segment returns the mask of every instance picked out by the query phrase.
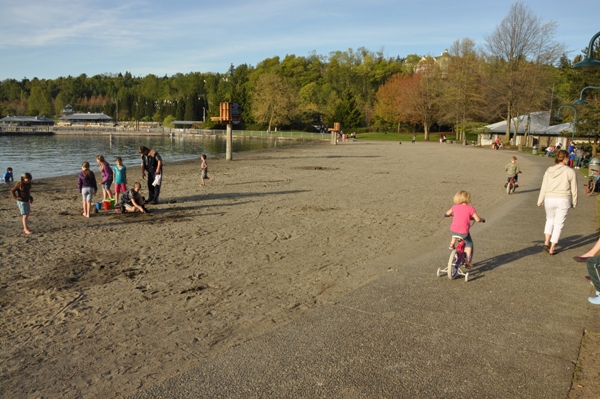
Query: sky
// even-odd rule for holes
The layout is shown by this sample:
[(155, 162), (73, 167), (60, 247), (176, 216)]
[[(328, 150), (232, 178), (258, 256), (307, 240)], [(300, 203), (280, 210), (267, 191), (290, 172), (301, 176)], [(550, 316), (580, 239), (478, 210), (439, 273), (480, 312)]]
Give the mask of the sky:
[[(507, 14), (514, 1), (488, 0), (234, 0), (222, 1), (190, 0), (24, 0), (1, 0), (0, 79), (54, 79), (58, 77), (130, 72), (135, 76), (155, 75), (160, 76), (194, 72), (212, 72), (225, 73), (231, 65), (256, 65), (267, 58), (278, 56), (282, 59), (287, 55), (306, 56), (312, 53), (327, 56), (332, 52), (364, 47), (373, 52), (382, 52), (387, 57), (404, 57), (409, 54), (438, 56), (458, 39), (471, 38), (479, 47)], [(554, 21), (558, 25), (554, 40), (566, 45), (571, 57), (580, 53), (599, 30), (600, 0), (578, 0), (574, 3), (556, 0), (522, 0), (544, 22)]]

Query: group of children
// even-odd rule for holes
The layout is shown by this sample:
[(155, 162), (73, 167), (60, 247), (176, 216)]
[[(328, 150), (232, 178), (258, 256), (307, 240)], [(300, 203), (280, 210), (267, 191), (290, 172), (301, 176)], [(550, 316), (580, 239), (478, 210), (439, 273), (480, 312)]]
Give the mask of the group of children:
[[(121, 157), (116, 157), (116, 165), (113, 169), (103, 156), (99, 154), (96, 158), (101, 174), (101, 180), (100, 184), (103, 191), (103, 201), (109, 201), (114, 197), (111, 188), (114, 180), (115, 203), (119, 203), (119, 194), (127, 192), (126, 180), (127, 182), (126, 171), (126, 167), (123, 163)], [(82, 162), (81, 171), (78, 175), (78, 187), (79, 191), (82, 195), (83, 216), (89, 218), (92, 207), (92, 199), (94, 194), (98, 191), (98, 187), (94, 173), (90, 170), (90, 166), (89, 162)]]
[[(144, 198), (141, 194), (141, 183), (135, 182), (131, 189), (127, 190), (127, 169), (123, 162), (121, 157), (116, 157), (116, 166), (112, 168), (103, 155), (98, 155), (96, 159), (101, 173), (101, 180), (100, 184), (103, 192), (103, 201), (110, 201), (113, 197), (112, 185), (114, 181), (114, 197), (118, 212), (139, 212), (144, 213), (149, 212), (144, 205)], [(24, 173), (10, 191), (12, 197), (16, 202), (22, 218), (22, 222), (25, 234), (33, 234), (28, 225), (28, 218), (30, 211), (30, 206), (33, 202), (33, 198), (30, 193), (32, 177), (31, 173)], [(90, 162), (83, 162), (78, 177), (78, 188), (82, 198), (83, 217), (89, 218), (93, 207), (93, 196), (98, 192), (98, 186), (95, 175), (90, 169)], [(201, 185), (204, 186), (206, 180), (214, 180), (208, 176), (208, 166), (205, 154), (202, 153), (200, 170), (201, 178)], [(9, 167), (2, 177), (2, 181), (7, 184), (14, 182), (13, 169)], [(119, 202), (120, 193), (121, 197)]]

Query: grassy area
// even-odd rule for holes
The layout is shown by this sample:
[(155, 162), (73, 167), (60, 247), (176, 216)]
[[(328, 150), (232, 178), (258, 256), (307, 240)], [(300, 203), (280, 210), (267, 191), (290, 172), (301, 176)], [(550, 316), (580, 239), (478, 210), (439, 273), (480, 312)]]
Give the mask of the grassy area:
[[(411, 142), (413, 135), (416, 135), (416, 141), (424, 141), (424, 134), (422, 133), (357, 133), (356, 138), (360, 140), (389, 141)], [(439, 142), (439, 134), (445, 134), (448, 141), (454, 141), (456, 136), (452, 133), (444, 132), (446, 133), (430, 133), (429, 141), (434, 142)], [(467, 134), (467, 142), (477, 141), (477, 134)]]

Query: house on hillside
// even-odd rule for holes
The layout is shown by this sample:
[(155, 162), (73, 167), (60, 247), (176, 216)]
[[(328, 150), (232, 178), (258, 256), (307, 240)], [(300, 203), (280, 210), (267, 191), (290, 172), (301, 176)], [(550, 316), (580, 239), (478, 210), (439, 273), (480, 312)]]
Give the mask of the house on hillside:
[(422, 57), (415, 69), (415, 72), (420, 72), (425, 71), (428, 65), (431, 65), (428, 61), (432, 60), (434, 65), (441, 69), (443, 73), (446, 70), (450, 60), (450, 56), (447, 48), (441, 55), (437, 57), (425, 56)]

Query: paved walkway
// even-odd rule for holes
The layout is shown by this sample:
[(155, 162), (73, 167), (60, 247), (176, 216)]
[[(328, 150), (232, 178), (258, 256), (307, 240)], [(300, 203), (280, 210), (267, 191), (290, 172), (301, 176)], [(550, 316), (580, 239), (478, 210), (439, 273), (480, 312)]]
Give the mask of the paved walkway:
[[(277, 329), (139, 393), (134, 398), (535, 398), (564, 398), (568, 395), (584, 328), (600, 332), (600, 308), (586, 302), (594, 288), (584, 279), (585, 265), (572, 262), (572, 256), (585, 252), (596, 240), (596, 199), (581, 193), (579, 208), (570, 213), (558, 247), (563, 252), (553, 257), (542, 251), (544, 210), (535, 206), (539, 190), (524, 188), (498, 208), (484, 215), (489, 223), (475, 226), (473, 231), (477, 250), (476, 268), (468, 282), (436, 276), (436, 268), (443, 267), (448, 255), (447, 237), (437, 239), (439, 245), (416, 259), (388, 256), (377, 260), (397, 269), (340, 299), (335, 305), (322, 306)], [(539, 183), (549, 160), (536, 157), (537, 170), (529, 171)]]

